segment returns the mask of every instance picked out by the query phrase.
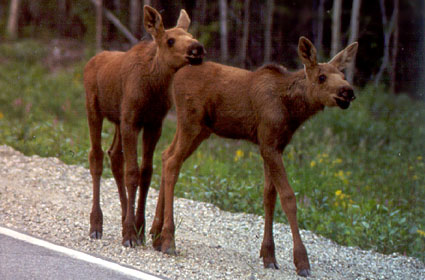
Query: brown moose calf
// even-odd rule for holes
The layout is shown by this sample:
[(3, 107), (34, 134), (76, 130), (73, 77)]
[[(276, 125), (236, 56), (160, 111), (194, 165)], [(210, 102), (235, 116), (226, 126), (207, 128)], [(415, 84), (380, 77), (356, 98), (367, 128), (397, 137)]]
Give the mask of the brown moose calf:
[(177, 129), (173, 142), (162, 155), (163, 165), (160, 192), (154, 221), (151, 230), (154, 240), (153, 244), (156, 249), (166, 253), (175, 254), (173, 210), (173, 193), (180, 169), (185, 159), (190, 156), (200, 143), (214, 133), (222, 137), (248, 140), (258, 145), (264, 161), (265, 184), (264, 189), (265, 224), (264, 236), (260, 253), (266, 268), (278, 268), (275, 256), (275, 248), (272, 231), (273, 215), (278, 192), (282, 207), (287, 216), (293, 236), (293, 255), (297, 273), (302, 276), (309, 276), (310, 268), (307, 253), (300, 236), (296, 216), (296, 201), (294, 193), (289, 184), (282, 160), (282, 152), (296, 130), (303, 122), (326, 106), (338, 106), (345, 110), (354, 98), (353, 89), (345, 79), (342, 71), (357, 53), (357, 43), (353, 43), (334, 57), (330, 62), (321, 64), (316, 62), (316, 49), (308, 39), (301, 36), (298, 47), (298, 53), (304, 65), (304, 69), (293, 73), (286, 71), (282, 66), (268, 65), (260, 68), (254, 72), (209, 62), (198, 66), (182, 68), (176, 75), (174, 81), (174, 97), (177, 113)]
[[(111, 168), (118, 187), (122, 210), (123, 236), (123, 245), (132, 247), (144, 239), (145, 219), (145, 203), (151, 179), (152, 169), (152, 159), (155, 147), (161, 133), (162, 122), (171, 105), (169, 89), (176, 71), (187, 64), (200, 64), (204, 55), (204, 48), (187, 30), (191, 21), (186, 12), (182, 10), (175, 28), (164, 30), (161, 15), (154, 9), (145, 5), (144, 10), (144, 27), (153, 37), (154, 41), (142, 41), (127, 52), (114, 52), (104, 51), (92, 58), (87, 64), (84, 70), (84, 84), (86, 92), (86, 105), (91, 143), (91, 150), (89, 156), (90, 170), (93, 181), (93, 203), (90, 219), (90, 237), (97, 239), (102, 237), (102, 230), (103, 218), (99, 202), (100, 189), (100, 179), (103, 167), (103, 153), (101, 144), (102, 121), (106, 118), (115, 124), (115, 136), (111, 147), (108, 151), (111, 161)], [(137, 162), (137, 145), (138, 135), (143, 127), (143, 158), (140, 171)], [(135, 199), (137, 188), (140, 184), (140, 189), (137, 213), (135, 218)], [(125, 173), (122, 173), (125, 161)]]

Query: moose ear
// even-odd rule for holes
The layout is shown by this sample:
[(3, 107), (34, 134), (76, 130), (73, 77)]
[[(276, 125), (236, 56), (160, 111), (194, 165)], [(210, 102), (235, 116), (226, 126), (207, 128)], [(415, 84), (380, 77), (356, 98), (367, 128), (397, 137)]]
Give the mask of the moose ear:
[(303, 36), (299, 38), (298, 50), (298, 54), (303, 64), (308, 68), (309, 68), (313, 67), (317, 65), (317, 53), (316, 49), (310, 40)]
[(341, 51), (332, 58), (328, 63), (334, 65), (337, 69), (341, 71), (345, 69), (351, 61), (355, 58), (358, 48), (358, 43), (354, 42)]
[(151, 34), (155, 39), (160, 38), (164, 33), (164, 28), (161, 15), (153, 8), (145, 4), (144, 9), (144, 26), (147, 32)]
[(186, 31), (187, 31), (191, 22), (189, 17), (187, 13), (183, 8), (180, 12), (180, 15), (178, 19), (176, 27), (178, 27), (184, 29)]

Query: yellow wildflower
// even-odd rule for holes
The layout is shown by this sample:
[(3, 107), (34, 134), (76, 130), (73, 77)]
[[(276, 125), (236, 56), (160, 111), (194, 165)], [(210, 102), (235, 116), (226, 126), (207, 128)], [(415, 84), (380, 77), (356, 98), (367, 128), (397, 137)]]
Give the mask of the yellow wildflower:
[(343, 170), (339, 170), (338, 172), (334, 174), (335, 177), (344, 178), (344, 174)]
[(425, 231), (418, 229), (417, 232), (420, 236), (425, 237)]
[(294, 160), (294, 151), (293, 152), (292, 148), (288, 154), (289, 161), (290, 159), (291, 161)]
[(342, 191), (341, 190), (337, 190), (335, 193), (335, 194), (337, 197), (341, 195), (342, 193)]
[(242, 150), (238, 149), (235, 154), (234, 161), (236, 162), (240, 160), (238, 159), (240, 159), (244, 156), (244, 152)]
[(342, 163), (342, 159), (338, 158), (334, 160), (333, 163), (334, 164), (338, 164)]
[(418, 156), (417, 159), (419, 161), (420, 161), (424, 158), (422, 156)]
[(2, 112), (0, 112), (0, 119), (3, 119), (4, 116)]
[(316, 160), (315, 162), (314, 160), (310, 162), (310, 166), (313, 167), (316, 165)]
[(324, 158), (326, 158), (330, 156), (326, 153), (323, 153), (321, 156)]

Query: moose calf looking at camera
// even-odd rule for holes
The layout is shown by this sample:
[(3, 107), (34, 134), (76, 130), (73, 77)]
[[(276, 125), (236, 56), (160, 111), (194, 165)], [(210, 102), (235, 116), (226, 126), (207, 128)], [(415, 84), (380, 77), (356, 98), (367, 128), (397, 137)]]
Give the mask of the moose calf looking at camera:
[(175, 254), (173, 210), (173, 198), (174, 188), (183, 162), (193, 153), (200, 143), (214, 133), (222, 137), (247, 140), (258, 145), (264, 162), (265, 185), (264, 190), (265, 224), (264, 236), (260, 253), (266, 268), (278, 268), (275, 256), (275, 248), (272, 230), (273, 216), (277, 193), (289, 222), (293, 238), (293, 255), (297, 273), (302, 276), (308, 276), (310, 272), (309, 260), (299, 232), (296, 214), (297, 210), (294, 192), (289, 184), (282, 160), (282, 152), (291, 139), (294, 133), (302, 123), (325, 107), (337, 106), (346, 110), (355, 97), (351, 86), (345, 79), (342, 71), (355, 56), (359, 44), (353, 43), (339, 53), (328, 63), (318, 63), (316, 57), (316, 49), (306, 37), (300, 37), (297, 50), (305, 69), (291, 73), (281, 66), (273, 65), (266, 65), (253, 72), (210, 62), (197, 66), (182, 68), (176, 75), (174, 81), (174, 97), (177, 113), (177, 130), (172, 143), (162, 155), (163, 164), (160, 191), (155, 217), (151, 230), (154, 239), (153, 244), (156, 249), (169, 254)]
[[(162, 122), (171, 105), (171, 97), (169, 90), (175, 74), (178, 69), (188, 64), (201, 64), (205, 51), (203, 47), (187, 30), (191, 21), (186, 12), (182, 10), (175, 28), (165, 30), (160, 14), (153, 8), (144, 6), (144, 27), (153, 37), (154, 41), (142, 41), (126, 52), (111, 51), (103, 51), (91, 59), (87, 64), (84, 70), (84, 84), (86, 92), (86, 106), (90, 133), (91, 149), (89, 156), (90, 170), (93, 181), (93, 203), (90, 219), (90, 237), (97, 239), (102, 238), (102, 230), (103, 218), (99, 202), (100, 190), (100, 179), (103, 168), (103, 153), (101, 144), (102, 121), (106, 118), (115, 124), (115, 135), (111, 147), (108, 151), (111, 161), (111, 168), (118, 187), (122, 211), (123, 245), (132, 247), (143, 241), (145, 225), (145, 205), (152, 174), (152, 160), (155, 147), (161, 133)], [(137, 160), (137, 142), (139, 133), (143, 128), (143, 158), (140, 171)], [(135, 218), (135, 198), (138, 185), (140, 189), (137, 213)]]

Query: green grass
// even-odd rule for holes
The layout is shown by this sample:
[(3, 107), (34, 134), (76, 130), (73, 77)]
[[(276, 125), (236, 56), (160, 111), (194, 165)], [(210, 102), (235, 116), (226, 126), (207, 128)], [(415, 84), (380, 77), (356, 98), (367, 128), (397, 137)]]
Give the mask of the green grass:
[[(291, 184), (296, 192), (299, 210), (298, 214), (300, 226), (330, 238), (341, 244), (376, 250), (385, 253), (399, 252), (425, 260), (425, 104), (421, 101), (414, 101), (404, 95), (396, 96), (386, 93), (384, 89), (371, 87), (358, 91), (358, 98), (349, 110), (327, 109), (303, 125), (295, 135), (291, 143), (285, 150), (283, 158)], [(7, 144), (29, 155), (54, 156), (69, 164), (80, 164), (88, 167), (89, 138), (85, 114), (82, 74), (84, 62), (79, 62), (70, 70), (51, 73), (40, 63), (46, 54), (43, 44), (32, 41), (23, 41), (16, 44), (0, 44), (0, 144)], [(203, 143), (184, 164), (176, 188), (176, 196), (211, 202), (225, 210), (263, 214), (262, 197), (263, 180), (262, 161), (256, 146), (243, 142), (212, 137)], [(152, 186), (157, 188), (160, 180), (160, 153), (171, 142), (175, 129), (175, 122), (166, 120), (154, 161), (154, 172)], [(105, 122), (103, 134), (105, 151), (112, 141), (113, 127)], [(275, 219), (285, 222), (285, 216), (278, 206)], [(104, 176), (110, 177), (109, 159), (105, 159)]]

